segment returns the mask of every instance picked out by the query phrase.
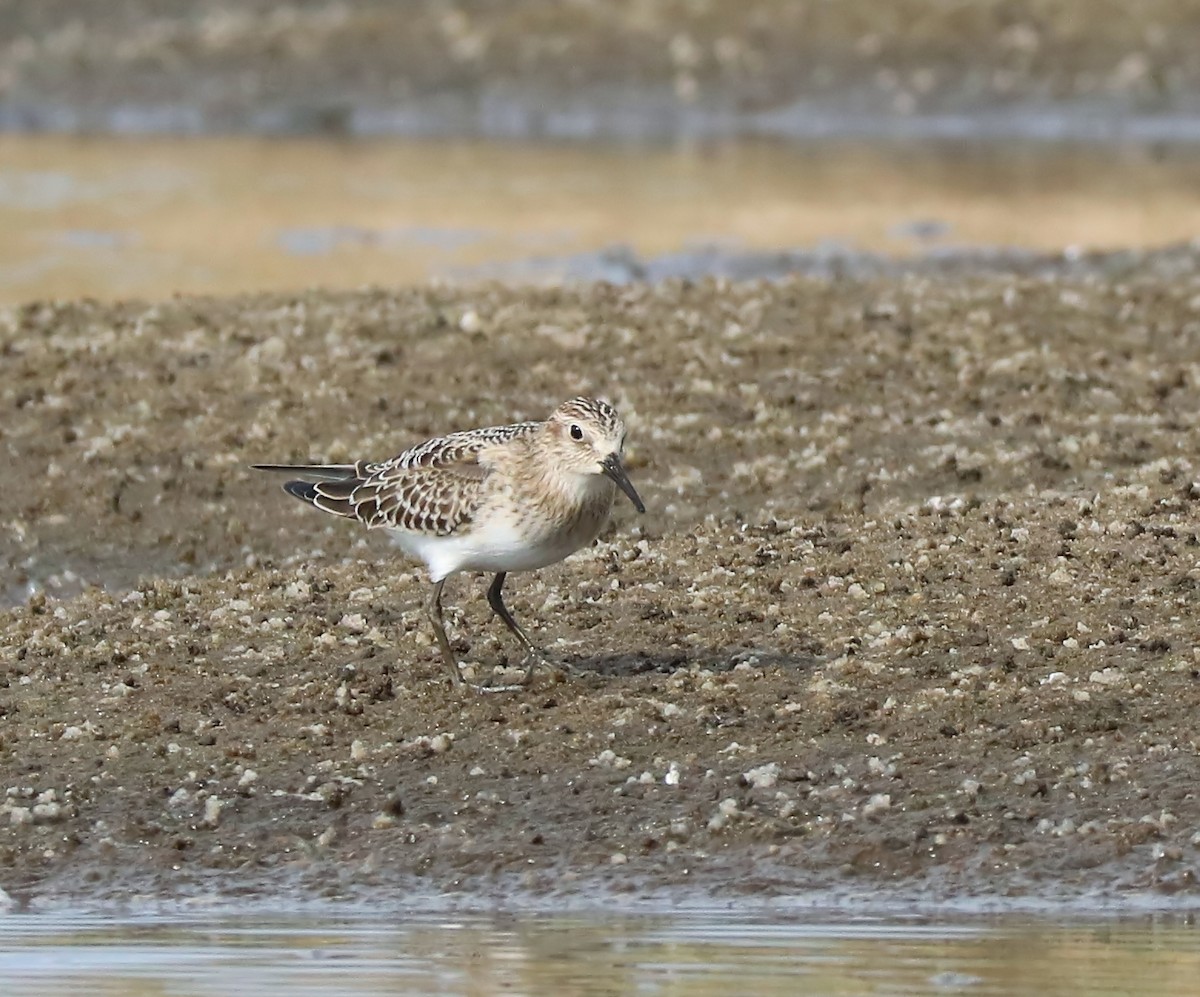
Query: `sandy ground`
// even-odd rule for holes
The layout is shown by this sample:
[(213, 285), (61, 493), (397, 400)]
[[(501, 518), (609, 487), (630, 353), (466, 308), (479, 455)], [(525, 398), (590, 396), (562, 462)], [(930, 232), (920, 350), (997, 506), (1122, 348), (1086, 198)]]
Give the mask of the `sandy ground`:
[(439, 0), (130, 0), (102, 5), (88, 0), (0, 0), (0, 124), (7, 128), (140, 131), (230, 130), (644, 137), (741, 132), (755, 115), (782, 115), (752, 127), (774, 134), (825, 134), (863, 120), (871, 131), (930, 115), (958, 115), (956, 129), (1012, 128), (1003, 112), (1019, 108), (1032, 135), (1076, 125), (1085, 133), (1115, 115), (1175, 114), (1193, 117), (1200, 111), (1200, 8), (1190, 0), (975, 0), (963, 4), (934, 0), (841, 0), (835, 3), (760, 0), (726, 3), (686, 0), (454, 2)]
[[(1194, 896), (1200, 856), (1197, 512), (1200, 500), (1200, 262), (1190, 251), (1041, 273), (938, 273), (733, 284), (709, 281), (528, 291), (496, 287), (176, 300), (156, 305), (40, 304), (0, 312), (1, 559), (11, 607), (0, 614), (0, 887), (25, 900), (295, 891), (306, 896), (369, 896), (378, 889), (561, 897), (666, 889), (763, 898), (824, 888), (890, 888), (906, 895), (1070, 896), (1093, 891)], [(630, 468), (650, 511), (621, 506), (601, 542), (556, 567), (511, 579), (508, 604), (573, 676), (544, 673), (530, 690), (463, 695), (448, 688), (420, 606), (426, 583), (382, 538), (300, 506), (246, 464), (265, 459), (382, 457), (436, 431), (537, 416), (581, 391), (613, 398), (631, 424)], [(504, 683), (519, 650), (486, 609), (483, 579), (460, 577), (449, 588), (451, 636), (477, 682)]]

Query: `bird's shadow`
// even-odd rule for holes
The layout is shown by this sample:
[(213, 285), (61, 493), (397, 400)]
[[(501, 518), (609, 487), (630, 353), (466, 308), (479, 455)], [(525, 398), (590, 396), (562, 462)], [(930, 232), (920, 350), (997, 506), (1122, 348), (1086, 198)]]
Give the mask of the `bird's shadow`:
[(777, 669), (798, 674), (810, 672), (824, 661), (822, 656), (802, 651), (784, 652), (768, 648), (751, 648), (736, 646), (723, 648), (669, 649), (633, 649), (617, 653), (585, 654), (576, 655), (553, 652), (546, 656), (551, 663), (561, 665), (571, 673), (581, 676), (591, 675), (616, 677), (655, 673), (666, 675), (681, 669), (702, 669), (718, 673), (731, 671), (741, 664), (746, 664), (755, 670)]

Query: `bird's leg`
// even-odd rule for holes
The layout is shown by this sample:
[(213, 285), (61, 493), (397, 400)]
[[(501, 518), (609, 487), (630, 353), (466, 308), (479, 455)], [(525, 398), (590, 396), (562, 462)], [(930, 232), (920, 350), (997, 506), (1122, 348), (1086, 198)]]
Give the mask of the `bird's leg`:
[(449, 644), (444, 627), (441, 599), (445, 579), (441, 579), (434, 584), (426, 607), (427, 614), (434, 630), (436, 638), (446, 665), (450, 672), (453, 685), (457, 687), (463, 685), (460, 670)]
[(487, 592), (489, 605), (524, 647), (528, 661), (525, 678), (525, 683), (529, 682), (537, 661), (542, 659), (542, 654), (535, 646), (504, 604), (502, 597), (502, 590), (507, 572), (498, 572)]

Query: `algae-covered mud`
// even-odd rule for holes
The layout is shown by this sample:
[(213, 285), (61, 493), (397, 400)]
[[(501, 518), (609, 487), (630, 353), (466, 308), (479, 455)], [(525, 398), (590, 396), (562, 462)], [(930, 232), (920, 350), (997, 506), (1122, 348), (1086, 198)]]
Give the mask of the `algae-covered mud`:
[[(1058, 896), (1135, 891), (1193, 897), (1200, 855), (1197, 513), (1200, 509), (1200, 265), (1190, 249), (1008, 271), (970, 269), (740, 283), (710, 281), (537, 290), (490, 287), (175, 300), (157, 304), (37, 303), (0, 313), (1, 565), (9, 607), (0, 616), (0, 886), (18, 898), (259, 893), (286, 888), (323, 896), (363, 896), (384, 887), (477, 894), (516, 888), (563, 898), (602, 888), (641, 895), (661, 888), (760, 898), (836, 886), (943, 895)], [(264, 459), (385, 457), (432, 432), (543, 415), (559, 400), (582, 391), (611, 397), (631, 425), (630, 471), (650, 510), (643, 518), (624, 505), (596, 546), (541, 573), (510, 578), (508, 605), (570, 674), (543, 673), (529, 690), (466, 694), (449, 689), (422, 610), (425, 581), (383, 538), (301, 508), (246, 465)], [(451, 638), (477, 683), (504, 684), (520, 657), (483, 600), (484, 578), (458, 577), (447, 588)]]
[(900, 0), (694, 2), (690, 0), (452, 2), (365, 0), (140, 0), (103, 4), (81, 0), (0, 0), (0, 124), (7, 128), (137, 132), (223, 131), (656, 138), (684, 135), (985, 134), (1104, 136), (1131, 132), (1146, 138), (1200, 137), (1200, 9), (1189, 0), (1055, 0), (974, 0), (970, 3)]

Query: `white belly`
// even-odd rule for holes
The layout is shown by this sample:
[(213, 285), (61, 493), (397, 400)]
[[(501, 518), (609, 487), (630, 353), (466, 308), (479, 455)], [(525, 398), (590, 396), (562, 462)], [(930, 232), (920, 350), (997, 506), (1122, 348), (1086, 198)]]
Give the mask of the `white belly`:
[(476, 524), (468, 531), (440, 537), (389, 529), (394, 542), (410, 555), (424, 562), (434, 582), (460, 571), (511, 572), (535, 570), (557, 562), (595, 539), (607, 517), (584, 517), (565, 530), (549, 531), (532, 536), (507, 517)]

